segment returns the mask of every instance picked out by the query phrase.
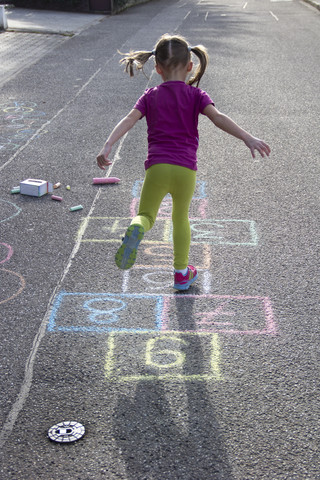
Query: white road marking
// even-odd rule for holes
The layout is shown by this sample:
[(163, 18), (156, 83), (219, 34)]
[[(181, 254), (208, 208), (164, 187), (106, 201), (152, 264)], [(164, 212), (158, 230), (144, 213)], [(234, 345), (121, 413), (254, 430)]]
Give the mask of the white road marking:
[[(78, 233), (76, 242), (74, 246), (60, 280), (54, 289), (48, 303), (46, 311), (34, 340), (31, 350), (26, 362), (24, 379), (21, 386), (20, 391), (4, 423), (0, 433), (0, 449), (4, 446), (10, 435), (14, 427), (18, 417), (29, 395), (33, 380), (34, 366), (39, 347), (46, 332), (47, 326), (50, 317), (54, 299), (71, 267), (73, 261), (81, 245), (83, 236), (86, 230), (87, 226), (102, 192), (102, 188), (100, 186), (94, 199), (89, 212)], [(90, 78), (70, 101), (36, 132), (31, 138), (28, 143), (19, 149), (10, 161), (12, 161), (18, 153), (28, 145), (31, 141), (45, 126), (49, 124), (67, 108), (80, 94), (90, 83), (103, 68), (99, 68)], [(121, 139), (110, 166), (107, 171), (106, 177), (109, 177), (114, 166), (120, 158), (120, 153), (124, 142), (128, 134), (128, 131)], [(147, 84), (147, 89), (154, 73), (153, 71)], [(106, 63), (106, 66), (114, 56), (114, 54)]]
[[(73, 261), (80, 247), (82, 238), (86, 230), (90, 218), (94, 210), (102, 191), (101, 187), (100, 187), (94, 199), (88, 215), (83, 223), (81, 228), (77, 235), (77, 239), (60, 280), (54, 289), (47, 306), (47, 309), (33, 342), (32, 348), (27, 360), (25, 367), (25, 376), (17, 398), (10, 411), (2, 428), (0, 435), (0, 448), (3, 447), (12, 431), (19, 414), (23, 408), (29, 394), (32, 385), (34, 366), (38, 350), (41, 342), (46, 332), (48, 322), (50, 317), (53, 301), (71, 267)], [(114, 156), (113, 163), (109, 169), (107, 176), (110, 176), (112, 168), (116, 162), (120, 157), (120, 152), (127, 134), (122, 138)]]
[(271, 11), (269, 11), (269, 12), (276, 21), (279, 21), (279, 18)]
[(40, 127), (25, 144), (20, 147), (9, 159), (9, 160), (0, 167), (0, 172), (15, 159), (37, 136), (41, 134), (43, 130), (44, 130), (62, 113), (68, 108), (70, 104), (74, 102), (76, 99), (87, 87), (98, 74), (101, 70), (101, 66), (89, 79), (77, 92), (54, 116)]

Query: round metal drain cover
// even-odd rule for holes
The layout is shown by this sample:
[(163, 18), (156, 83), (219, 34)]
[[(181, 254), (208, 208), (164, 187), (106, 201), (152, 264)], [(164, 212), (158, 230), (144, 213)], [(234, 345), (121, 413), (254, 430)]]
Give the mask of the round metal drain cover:
[(81, 424), (77, 422), (73, 421), (65, 421), (51, 427), (48, 432), (48, 437), (53, 441), (63, 443), (68, 443), (76, 441), (80, 439), (84, 435), (85, 431), (85, 427)]

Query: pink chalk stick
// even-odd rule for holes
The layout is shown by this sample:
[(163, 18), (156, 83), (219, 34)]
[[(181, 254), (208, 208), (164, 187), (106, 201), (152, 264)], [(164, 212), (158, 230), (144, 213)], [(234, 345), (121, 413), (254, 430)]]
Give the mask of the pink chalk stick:
[(93, 178), (93, 184), (98, 184), (115, 183), (119, 183), (120, 181), (120, 179), (116, 177), (103, 177), (101, 178)]
[(63, 198), (55, 195), (52, 195), (51, 198), (52, 200), (61, 201), (63, 200)]

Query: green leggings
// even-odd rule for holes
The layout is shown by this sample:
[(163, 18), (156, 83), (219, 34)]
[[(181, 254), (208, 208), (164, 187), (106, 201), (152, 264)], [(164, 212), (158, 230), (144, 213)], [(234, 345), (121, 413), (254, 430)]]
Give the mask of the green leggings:
[(154, 224), (160, 205), (163, 199), (168, 193), (171, 194), (173, 203), (172, 212), (173, 234), (174, 258), (174, 268), (178, 270), (187, 268), (191, 237), (189, 218), (189, 208), (195, 187), (196, 179), (196, 171), (181, 166), (168, 164), (156, 164), (147, 169), (141, 193), (138, 215), (132, 220), (131, 224), (140, 225), (144, 227), (145, 232), (151, 229)]

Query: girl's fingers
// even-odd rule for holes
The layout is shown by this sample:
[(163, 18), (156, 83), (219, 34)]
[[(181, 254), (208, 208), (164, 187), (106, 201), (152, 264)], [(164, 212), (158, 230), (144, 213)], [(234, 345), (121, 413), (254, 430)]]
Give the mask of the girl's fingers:
[(262, 142), (263, 151), (265, 152), (268, 157), (271, 151), (270, 147), (266, 144), (267, 143)]
[(263, 142), (260, 142), (256, 147), (256, 148), (262, 157), (267, 156), (269, 156), (271, 150), (269, 146)]
[(97, 158), (97, 161), (99, 165), (106, 165), (104, 166), (110, 165), (113, 163), (107, 158), (103, 155), (99, 155)]

